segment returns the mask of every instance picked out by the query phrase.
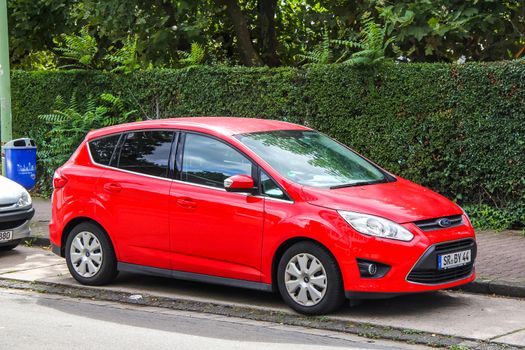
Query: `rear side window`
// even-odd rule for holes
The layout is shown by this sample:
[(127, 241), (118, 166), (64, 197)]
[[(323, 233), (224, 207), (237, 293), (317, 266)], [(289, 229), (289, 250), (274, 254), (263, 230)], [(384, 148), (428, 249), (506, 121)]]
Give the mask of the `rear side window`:
[(133, 132), (126, 134), (124, 141), (122, 145), (117, 167), (121, 169), (138, 173), (160, 177), (168, 177), (168, 171), (171, 148), (174, 132), (168, 131), (142, 131), (138, 132)]
[(112, 136), (105, 137), (91, 141), (88, 143), (91, 155), (95, 163), (103, 165), (109, 166), (116, 146), (119, 140), (120, 135), (114, 135)]
[(213, 138), (190, 133), (186, 135), (184, 149), (182, 171), (182, 180), (188, 182), (210, 186), (214, 187), (223, 188), (225, 179), (231, 176), (240, 174), (251, 175), (252, 167), (251, 161), (232, 147)]

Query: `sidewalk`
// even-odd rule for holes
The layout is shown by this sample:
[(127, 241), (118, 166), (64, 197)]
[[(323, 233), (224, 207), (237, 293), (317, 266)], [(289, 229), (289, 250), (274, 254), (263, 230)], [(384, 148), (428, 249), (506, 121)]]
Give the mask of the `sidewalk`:
[(51, 219), (51, 204), (49, 200), (38, 197), (33, 197), (33, 206), (35, 210), (35, 214), (31, 222), (32, 237), (36, 240), (35, 244), (42, 245), (49, 245), (49, 236), (48, 225)]
[[(525, 238), (520, 232), (514, 231), (505, 231), (501, 232), (489, 231), (477, 231), (477, 236), (478, 252), (476, 262), (477, 277), (476, 282), (470, 284), (462, 289), (469, 291), (488, 294), (498, 294), (507, 296), (520, 297), (525, 298)], [(33, 203), (36, 212), (32, 224), (33, 236), (38, 238), (37, 245), (48, 245), (48, 230), (47, 226), (51, 218), (51, 205), (49, 200), (35, 197)]]

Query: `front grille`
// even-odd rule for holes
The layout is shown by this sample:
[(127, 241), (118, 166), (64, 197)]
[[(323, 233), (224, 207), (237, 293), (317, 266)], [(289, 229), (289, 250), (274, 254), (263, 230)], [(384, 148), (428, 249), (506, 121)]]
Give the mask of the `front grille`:
[(472, 274), (473, 268), (473, 263), (468, 265), (462, 266), (445, 270), (412, 271), (409, 275), (407, 279), (412, 282), (427, 284), (438, 284), (445, 283), (466, 278)]
[[(431, 246), (419, 260), (407, 277), (407, 281), (412, 282), (426, 284), (441, 284), (463, 279), (468, 277), (472, 274), (477, 251), (477, 247), (475, 241), (470, 238), (460, 240), (441, 243)], [(438, 269), (438, 256), (441, 255), (466, 250), (471, 249), (471, 263), (467, 265), (441, 270)]]
[(0, 208), (11, 207), (16, 203), (10, 203), (8, 204), (0, 204)]
[(442, 243), (436, 245), (435, 247), (435, 251), (439, 253), (459, 251), (469, 249), (475, 244), (473, 239), (462, 239), (464, 240), (460, 240)]
[[(462, 215), (452, 215), (454, 216), (449, 216), (431, 219), (418, 221), (414, 222), (420, 229), (424, 231), (428, 231), (449, 228), (459, 226), (463, 224)], [(440, 221), (447, 218), (450, 224), (448, 226), (444, 226), (440, 225)]]
[(8, 230), (16, 228), (22, 225), (27, 220), (15, 220), (17, 221), (1, 222), (0, 223), (0, 230)]

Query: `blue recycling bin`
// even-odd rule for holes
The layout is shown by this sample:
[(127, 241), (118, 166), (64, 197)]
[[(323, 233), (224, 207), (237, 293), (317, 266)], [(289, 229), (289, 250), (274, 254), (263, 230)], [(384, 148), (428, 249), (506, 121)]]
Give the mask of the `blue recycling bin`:
[(6, 168), (6, 177), (16, 182), (29, 190), (35, 186), (36, 180), (36, 154), (37, 148), (34, 140), (27, 138), (23, 138), (19, 139), (13, 140), (5, 144), (4, 149)]

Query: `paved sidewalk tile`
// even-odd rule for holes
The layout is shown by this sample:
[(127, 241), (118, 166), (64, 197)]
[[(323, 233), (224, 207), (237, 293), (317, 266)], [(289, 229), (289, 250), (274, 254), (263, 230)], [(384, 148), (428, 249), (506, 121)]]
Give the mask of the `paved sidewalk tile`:
[(50, 200), (39, 197), (37, 197), (33, 196), (33, 206), (35, 210), (35, 215), (33, 219), (33, 221), (40, 222), (49, 222), (51, 219), (51, 204)]
[(525, 238), (520, 232), (514, 231), (495, 232), (493, 231), (482, 231), (477, 232), (478, 256), (476, 263), (476, 267), (478, 278), (494, 279), (525, 284)]

